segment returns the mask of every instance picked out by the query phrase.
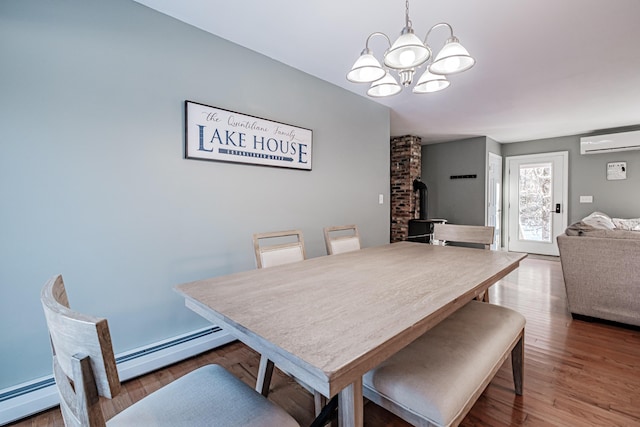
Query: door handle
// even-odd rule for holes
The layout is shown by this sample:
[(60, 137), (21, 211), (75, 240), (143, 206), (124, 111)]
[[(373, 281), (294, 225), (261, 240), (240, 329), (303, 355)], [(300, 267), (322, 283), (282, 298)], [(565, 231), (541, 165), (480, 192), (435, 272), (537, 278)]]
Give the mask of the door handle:
[(560, 205), (559, 203), (555, 205), (555, 213), (561, 213), (561, 203)]

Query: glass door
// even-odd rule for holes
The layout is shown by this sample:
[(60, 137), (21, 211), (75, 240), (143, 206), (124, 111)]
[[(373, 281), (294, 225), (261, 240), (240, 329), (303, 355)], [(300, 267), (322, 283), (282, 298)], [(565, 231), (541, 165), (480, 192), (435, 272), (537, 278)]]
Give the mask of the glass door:
[(509, 179), (508, 226), (508, 248), (512, 251), (551, 255), (559, 255), (555, 238), (565, 230), (567, 219), (566, 209), (567, 199), (567, 172), (568, 152), (511, 157), (507, 159)]

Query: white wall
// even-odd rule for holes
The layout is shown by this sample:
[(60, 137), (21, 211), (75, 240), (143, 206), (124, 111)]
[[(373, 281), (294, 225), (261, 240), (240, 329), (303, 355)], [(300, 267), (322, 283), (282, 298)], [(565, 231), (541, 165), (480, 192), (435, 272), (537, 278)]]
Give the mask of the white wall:
[[(357, 222), (365, 247), (389, 241), (389, 206), (377, 204), (379, 193), (389, 200), (389, 109), (128, 0), (95, 1), (77, 0), (3, 0), (0, 5), (0, 249), (0, 389), (51, 373), (51, 360), (48, 339), (38, 296), (45, 279), (62, 272), (73, 308), (109, 318), (116, 353), (205, 326), (206, 322), (185, 308), (172, 287), (183, 282), (254, 268), (251, 236), (253, 232), (295, 228), (303, 229), (310, 257), (325, 255), (322, 226)], [(304, 171), (184, 159), (184, 103), (187, 99), (313, 130), (313, 171)]]

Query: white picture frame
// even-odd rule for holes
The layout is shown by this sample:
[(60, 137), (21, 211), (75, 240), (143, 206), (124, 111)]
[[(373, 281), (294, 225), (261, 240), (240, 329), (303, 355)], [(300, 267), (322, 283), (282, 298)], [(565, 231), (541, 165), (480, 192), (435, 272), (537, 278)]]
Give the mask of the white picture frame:
[(607, 165), (607, 180), (625, 180), (626, 178), (627, 166), (626, 162), (608, 162)]
[(312, 131), (307, 129), (186, 100), (185, 105), (185, 159), (192, 159), (251, 164), (296, 169), (312, 170)]

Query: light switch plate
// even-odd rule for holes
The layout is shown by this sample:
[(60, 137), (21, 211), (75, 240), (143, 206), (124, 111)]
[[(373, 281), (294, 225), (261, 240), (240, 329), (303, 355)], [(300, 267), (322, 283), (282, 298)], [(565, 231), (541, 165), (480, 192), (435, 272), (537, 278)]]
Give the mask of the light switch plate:
[(580, 196), (580, 203), (593, 203), (593, 196)]

